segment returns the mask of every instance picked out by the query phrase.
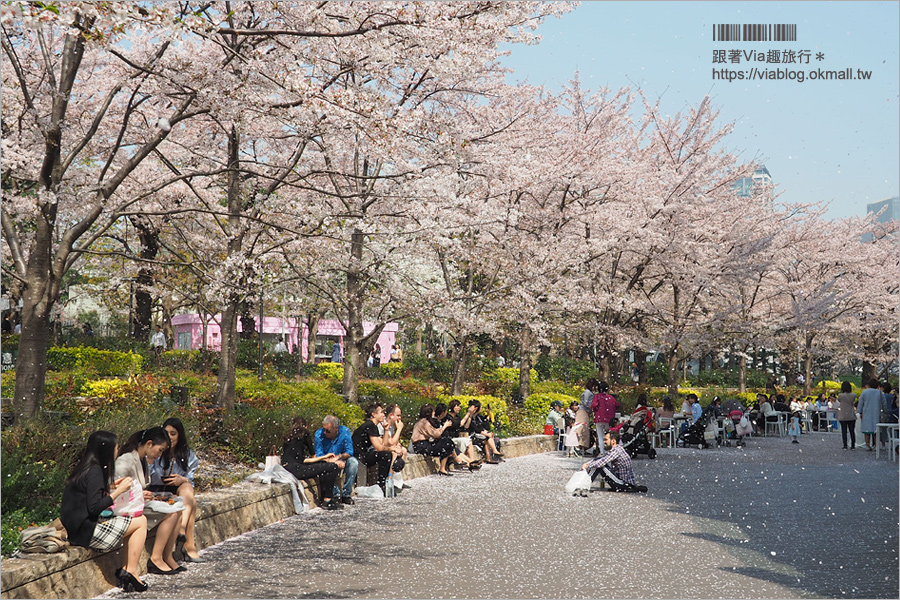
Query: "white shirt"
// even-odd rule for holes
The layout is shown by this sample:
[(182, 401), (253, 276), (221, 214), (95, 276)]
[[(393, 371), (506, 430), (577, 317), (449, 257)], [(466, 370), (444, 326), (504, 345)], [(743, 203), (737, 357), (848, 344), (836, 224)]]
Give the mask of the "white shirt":
[(279, 341), (274, 348), (273, 352), (278, 353), (282, 353), (287, 352), (287, 348), (284, 342), (283, 341)]
[(156, 331), (151, 338), (151, 346), (155, 347), (159, 347), (166, 348), (166, 339), (164, 333), (161, 331)]

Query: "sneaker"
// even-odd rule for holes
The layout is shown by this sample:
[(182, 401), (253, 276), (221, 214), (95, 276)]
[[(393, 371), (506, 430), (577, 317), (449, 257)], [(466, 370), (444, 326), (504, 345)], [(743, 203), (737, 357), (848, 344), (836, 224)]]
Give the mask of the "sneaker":
[(648, 489), (646, 486), (641, 485), (637, 485), (636, 487), (636, 491), (641, 493), (645, 493), (649, 490)]

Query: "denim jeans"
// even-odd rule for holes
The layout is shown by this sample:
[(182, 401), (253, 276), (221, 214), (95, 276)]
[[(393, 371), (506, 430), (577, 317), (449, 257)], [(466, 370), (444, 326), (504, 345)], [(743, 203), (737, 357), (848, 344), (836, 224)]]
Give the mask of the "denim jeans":
[(345, 460), (345, 466), (343, 470), (344, 478), (343, 492), (340, 488), (337, 481), (334, 487), (334, 497), (338, 497), (351, 498), (353, 487), (357, 477), (359, 463), (355, 457), (350, 457)]

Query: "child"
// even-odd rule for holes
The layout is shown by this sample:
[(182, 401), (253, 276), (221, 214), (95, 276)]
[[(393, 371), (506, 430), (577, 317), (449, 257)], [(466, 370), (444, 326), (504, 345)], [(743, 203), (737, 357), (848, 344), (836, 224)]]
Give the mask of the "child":
[(800, 424), (801, 416), (800, 411), (794, 411), (791, 415), (791, 420), (790, 424), (788, 428), (788, 433), (792, 439), (792, 443), (797, 444), (799, 443), (799, 437), (801, 433), (801, 429)]

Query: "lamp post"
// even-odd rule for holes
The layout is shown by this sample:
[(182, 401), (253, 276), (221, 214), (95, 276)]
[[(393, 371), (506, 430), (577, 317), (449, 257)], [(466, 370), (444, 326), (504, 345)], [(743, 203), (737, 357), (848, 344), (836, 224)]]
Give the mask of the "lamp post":
[(569, 380), (569, 352), (567, 330), (567, 314), (566, 310), (563, 311), (564, 329), (564, 381), (568, 386)]
[(258, 333), (258, 380), (263, 380), (263, 343), (262, 339), (263, 329), (263, 292), (262, 287), (260, 287), (259, 310)]

